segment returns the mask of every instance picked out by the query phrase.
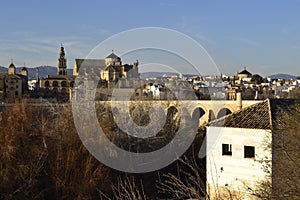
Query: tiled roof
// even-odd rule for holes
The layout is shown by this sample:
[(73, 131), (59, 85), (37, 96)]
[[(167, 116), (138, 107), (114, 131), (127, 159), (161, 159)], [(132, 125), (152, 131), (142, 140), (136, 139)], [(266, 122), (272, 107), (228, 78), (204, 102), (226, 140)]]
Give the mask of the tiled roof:
[(291, 119), (292, 118), (297, 121), (295, 118), (295, 116), (300, 116), (300, 109), (299, 111), (300, 100), (298, 99), (270, 99), (270, 107), (272, 118), (273, 128), (278, 129), (285, 129), (287, 125), (286, 121), (287, 117)]
[(271, 129), (275, 128), (277, 129), (281, 129), (285, 128), (285, 124), (281, 117), (284, 115), (291, 115), (294, 110), (295, 112), (295, 104), (300, 101), (300, 100), (290, 99), (267, 99), (262, 102), (255, 104), (238, 111), (231, 114), (215, 120), (210, 123), (210, 126), (221, 127), (249, 128), (256, 129)]

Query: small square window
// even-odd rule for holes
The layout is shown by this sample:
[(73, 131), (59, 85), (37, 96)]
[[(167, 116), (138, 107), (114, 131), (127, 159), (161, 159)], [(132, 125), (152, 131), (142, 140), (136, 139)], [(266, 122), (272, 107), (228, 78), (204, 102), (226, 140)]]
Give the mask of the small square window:
[(222, 155), (230, 155), (231, 157), (232, 153), (232, 145), (230, 144), (222, 144)]
[(244, 146), (244, 158), (255, 158), (255, 147), (253, 146)]

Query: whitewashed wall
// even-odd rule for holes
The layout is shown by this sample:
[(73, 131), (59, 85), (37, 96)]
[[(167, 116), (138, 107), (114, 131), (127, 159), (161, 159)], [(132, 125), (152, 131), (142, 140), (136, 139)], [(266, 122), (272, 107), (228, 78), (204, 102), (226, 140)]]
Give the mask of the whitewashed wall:
[[(265, 159), (272, 159), (271, 149), (266, 145), (272, 141), (271, 130), (235, 128), (215, 127), (207, 127), (207, 185), (211, 193), (215, 191), (216, 188), (224, 188), (241, 192), (241, 191), (246, 192), (248, 187), (253, 189), (255, 183), (265, 178), (265, 173), (262, 168), (262, 163), (258, 161)], [(249, 146), (255, 146), (255, 158), (244, 158), (244, 145)], [(222, 144), (232, 144), (232, 156), (222, 155)]]

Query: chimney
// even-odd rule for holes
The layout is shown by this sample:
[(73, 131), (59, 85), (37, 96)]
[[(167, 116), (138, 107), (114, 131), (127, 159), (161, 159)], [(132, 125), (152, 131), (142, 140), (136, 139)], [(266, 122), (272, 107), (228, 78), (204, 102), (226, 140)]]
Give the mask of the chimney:
[(242, 109), (242, 93), (241, 92), (237, 92), (236, 95), (236, 100), (239, 111), (240, 110)]
[(258, 90), (255, 91), (255, 95), (254, 99), (257, 100), (258, 98)]

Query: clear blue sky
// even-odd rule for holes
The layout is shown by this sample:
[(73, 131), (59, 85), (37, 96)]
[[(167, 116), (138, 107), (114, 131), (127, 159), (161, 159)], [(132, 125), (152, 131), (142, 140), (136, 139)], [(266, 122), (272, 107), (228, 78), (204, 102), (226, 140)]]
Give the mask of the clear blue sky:
[[(168, 28), (176, 30), (186, 34), (196, 40), (206, 49), (218, 66), (222, 73), (232, 74), (246, 66), (250, 72), (265, 75), (277, 73), (288, 73), (300, 76), (300, 10), (300, 1), (263, 1), (259, 0), (251, 1), (175, 1), (165, 1), (161, 0), (155, 1), (117, 1), (83, 0), (79, 1), (55, 0), (48, 1), (30, 0), (26, 1), (18, 0), (1, 1), (0, 10), (0, 65), (7, 67), (10, 63), (10, 59), (14, 58), (14, 63), (19, 66), (26, 62), (27, 66), (32, 67), (42, 65), (57, 65), (57, 60), (60, 43), (63, 43), (66, 48), (69, 68), (73, 68), (74, 58), (83, 58), (100, 42), (112, 35), (133, 28), (151, 26)], [(118, 47), (112, 47), (117, 51)]]

